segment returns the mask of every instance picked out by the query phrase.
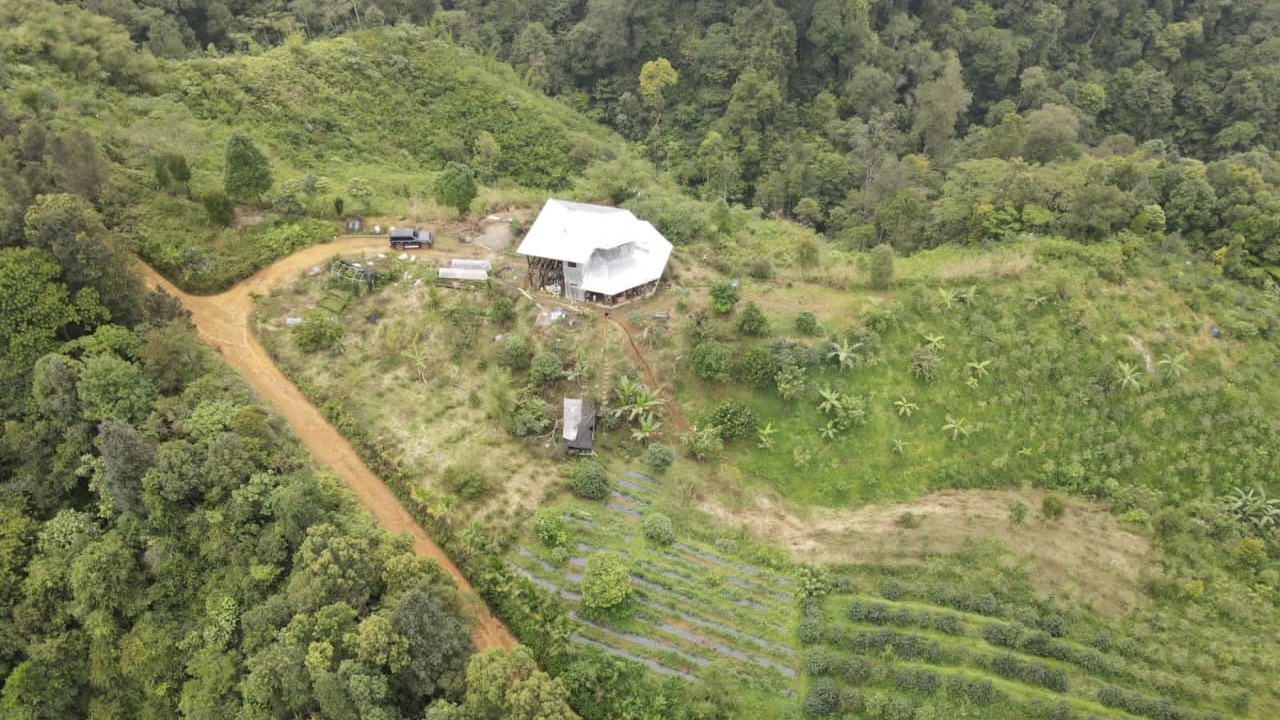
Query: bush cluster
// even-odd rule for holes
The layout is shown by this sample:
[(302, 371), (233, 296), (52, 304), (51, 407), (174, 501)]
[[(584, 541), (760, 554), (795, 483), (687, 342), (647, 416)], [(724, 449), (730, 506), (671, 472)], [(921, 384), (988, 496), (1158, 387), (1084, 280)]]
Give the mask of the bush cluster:
[(807, 311), (801, 311), (795, 316), (793, 324), (795, 331), (801, 335), (810, 336), (815, 336), (820, 333), (821, 328), (816, 316), (813, 312)]
[(812, 685), (805, 699), (804, 708), (807, 715), (814, 716), (824, 716), (833, 712), (838, 708), (840, 700), (839, 688), (834, 681), (828, 678), (821, 678)]
[(827, 641), (843, 650), (864, 655), (880, 653), (892, 645), (894, 654), (899, 658), (907, 660), (919, 660), (933, 664), (941, 664), (950, 657), (939, 641), (935, 639), (926, 639), (913, 634), (887, 630), (868, 631), (864, 630), (851, 630), (847, 628), (832, 628), (827, 634)]
[(1015, 680), (1028, 684), (1043, 687), (1055, 692), (1066, 693), (1068, 686), (1067, 674), (1062, 670), (1048, 667), (1043, 663), (1022, 661), (1015, 656), (1007, 653), (1001, 653), (992, 658), (992, 670), (997, 674), (1008, 679)]
[(596, 500), (604, 499), (609, 493), (611, 485), (606, 470), (602, 464), (596, 460), (589, 458), (582, 458), (574, 467), (571, 472), (569, 486), (572, 492), (585, 499)]
[(305, 352), (312, 352), (331, 349), (336, 346), (342, 337), (343, 331), (341, 324), (334, 318), (326, 313), (316, 311), (306, 314), (301, 322), (291, 328), (291, 334), (299, 349)]
[(1216, 713), (1203, 713), (1177, 706), (1167, 698), (1149, 698), (1135, 691), (1130, 691), (1111, 685), (1107, 685), (1098, 690), (1097, 696), (1098, 702), (1110, 708), (1117, 708), (1129, 713), (1143, 716), (1156, 720), (1208, 720), (1221, 717)]
[(708, 420), (708, 424), (717, 428), (720, 438), (726, 442), (731, 442), (736, 439), (754, 433), (758, 425), (758, 419), (754, 410), (743, 403), (733, 400), (726, 400), (718, 405), (714, 410)]
[(644, 536), (653, 543), (660, 545), (669, 545), (674, 541), (675, 537), (674, 527), (670, 517), (662, 513), (650, 512), (643, 517), (641, 524)]
[(653, 469), (659, 471), (664, 470), (672, 465), (675, 459), (675, 454), (673, 450), (667, 446), (660, 443), (654, 442), (649, 445), (641, 456), (641, 461)]
[(846, 616), (850, 621), (878, 625), (892, 625), (900, 627), (909, 627), (914, 626), (954, 636), (963, 635), (963, 625), (961, 619), (954, 614), (923, 611), (917, 612), (905, 607), (894, 608), (886, 604), (854, 599), (846, 609)]
[(564, 546), (568, 539), (565, 522), (559, 511), (550, 508), (537, 510), (532, 517), (532, 527), (535, 535), (542, 545), (549, 548), (556, 548)]
[(521, 371), (529, 368), (533, 357), (533, 346), (527, 337), (522, 335), (511, 335), (504, 338), (495, 345), (493, 352), (493, 361), (496, 365), (516, 371)]

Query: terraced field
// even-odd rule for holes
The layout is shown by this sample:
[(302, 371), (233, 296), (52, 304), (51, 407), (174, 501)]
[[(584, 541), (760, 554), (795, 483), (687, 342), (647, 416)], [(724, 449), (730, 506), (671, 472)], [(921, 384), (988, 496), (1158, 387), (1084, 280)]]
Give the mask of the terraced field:
[(909, 597), (893, 582), (888, 593), (861, 593), (848, 577), (836, 583), (840, 589), (823, 599), (803, 602), (798, 634), (804, 647), (802, 669), (810, 681), (805, 701), (806, 713), (817, 716), (854, 709), (878, 717), (930, 718), (939, 717), (1035, 718), (1066, 720), (1073, 718), (1151, 718), (1155, 720), (1208, 720), (1224, 716), (1201, 708), (1231, 705), (1225, 685), (1199, 684), (1157, 669), (1138, 656), (1111, 645), (1102, 635), (1085, 640), (1067, 635), (1067, 621), (1051, 610), (1022, 616), (1029, 624), (1004, 616), (1012, 611), (990, 596), (955, 595), (936, 587), (932, 597)]
[[(641, 663), (658, 673), (691, 679), (700, 668), (716, 661), (724, 664), (747, 683), (793, 697), (800, 692), (800, 664), (794, 638), (796, 609), (794, 580), (787, 576), (699, 542), (679, 542), (660, 548), (644, 541), (639, 520), (663, 495), (662, 481), (631, 470), (614, 482), (614, 489), (603, 505), (574, 500), (562, 510), (571, 539), (568, 553), (539, 546), (536, 542), (517, 546), (507, 559), (510, 567), (538, 586), (561, 597), (570, 607), (569, 615), (576, 625), (572, 641)], [(627, 557), (632, 567), (632, 612), (624, 619), (606, 621), (588, 618), (579, 606), (582, 572), (591, 554), (609, 549)]]

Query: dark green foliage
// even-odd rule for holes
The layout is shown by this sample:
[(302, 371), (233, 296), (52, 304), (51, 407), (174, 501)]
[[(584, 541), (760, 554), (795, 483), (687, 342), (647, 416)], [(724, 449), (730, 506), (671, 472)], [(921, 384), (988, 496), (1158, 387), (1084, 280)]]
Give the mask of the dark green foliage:
[(528, 392), (522, 392), (517, 396), (514, 407), (502, 420), (504, 427), (512, 434), (518, 437), (523, 437), (545, 431), (551, 424), (546, 402), (535, 394)]
[(798, 627), (799, 639), (802, 645), (811, 645), (822, 641), (823, 637), (823, 627), (820, 619), (807, 617), (800, 620)]
[(340, 343), (343, 333), (342, 325), (328, 313), (317, 311), (306, 314), (301, 322), (293, 326), (290, 332), (299, 349), (305, 352), (313, 352), (332, 349)]
[(456, 210), (459, 216), (465, 215), (477, 194), (477, 188), (474, 176), (470, 168), (462, 163), (450, 162), (441, 173), (437, 176), (433, 185), (433, 195), (437, 203), (446, 207)]
[(575, 494), (586, 499), (597, 500), (605, 499), (612, 487), (606, 470), (603, 465), (594, 459), (585, 458), (578, 461), (571, 470), (569, 487)]
[(563, 362), (557, 354), (551, 351), (544, 351), (533, 357), (530, 363), (528, 375), (530, 383), (536, 388), (543, 388), (550, 387), (565, 376)]
[(740, 292), (737, 284), (727, 280), (715, 282), (710, 291), (711, 303), (712, 310), (719, 314), (726, 314), (730, 312), (740, 299)]
[(805, 698), (804, 705), (805, 713), (811, 716), (825, 716), (835, 711), (838, 707), (840, 695), (838, 687), (833, 680), (826, 678), (819, 678), (811, 687)]
[(912, 376), (918, 380), (925, 382), (931, 382), (937, 378), (940, 371), (941, 360), (936, 351), (932, 348), (925, 346), (918, 346), (912, 354), (909, 368)]
[(872, 289), (883, 291), (889, 289), (893, 283), (894, 269), (894, 252), (892, 246), (885, 244), (881, 244), (872, 249), (869, 269), (870, 277), (870, 285)]
[(735, 356), (732, 375), (738, 381), (749, 387), (756, 389), (771, 389), (774, 385), (774, 378), (777, 371), (771, 350), (766, 344), (753, 344), (739, 350)]
[(511, 298), (500, 294), (494, 298), (489, 310), (488, 315), (490, 322), (496, 325), (501, 326), (507, 323), (514, 317), (515, 313), (514, 304)]
[(225, 153), (223, 190), (228, 197), (234, 199), (243, 199), (260, 196), (271, 189), (273, 182), (273, 175), (269, 161), (249, 136), (239, 133), (233, 133), (228, 139)]
[(489, 490), (491, 483), (490, 479), (481, 468), (470, 465), (448, 464), (441, 475), (441, 482), (445, 489), (463, 499), (468, 500), (483, 496)]
[(1066, 508), (1065, 500), (1060, 496), (1049, 492), (1043, 499), (1041, 508), (1042, 516), (1047, 520), (1056, 520), (1061, 518), (1065, 514)]
[(731, 442), (739, 438), (750, 436), (754, 433), (758, 425), (758, 419), (754, 410), (748, 406), (737, 401), (727, 400), (716, 407), (708, 419), (708, 424), (717, 428), (721, 439), (726, 442)]
[(493, 351), (493, 360), (497, 365), (516, 371), (521, 371), (529, 368), (533, 357), (533, 345), (525, 335), (512, 335), (504, 338), (495, 345)]
[(645, 451), (641, 456), (641, 461), (650, 467), (657, 471), (662, 471), (671, 466), (675, 459), (675, 454), (672, 449), (660, 443), (654, 442), (649, 444)]
[(801, 311), (795, 316), (793, 325), (796, 332), (802, 335), (809, 336), (817, 336), (821, 331), (821, 327), (815, 314), (810, 311)]
[(642, 532), (647, 539), (658, 545), (668, 545), (674, 541), (675, 537), (674, 527), (670, 517), (662, 513), (656, 512), (649, 512), (644, 515), (641, 522)]
[(756, 337), (762, 337), (769, 334), (769, 320), (754, 301), (749, 301), (737, 318), (736, 325), (739, 332), (745, 336)]
[(687, 362), (694, 375), (709, 382), (726, 380), (733, 365), (733, 352), (730, 347), (716, 340), (704, 340), (693, 347), (689, 354)]

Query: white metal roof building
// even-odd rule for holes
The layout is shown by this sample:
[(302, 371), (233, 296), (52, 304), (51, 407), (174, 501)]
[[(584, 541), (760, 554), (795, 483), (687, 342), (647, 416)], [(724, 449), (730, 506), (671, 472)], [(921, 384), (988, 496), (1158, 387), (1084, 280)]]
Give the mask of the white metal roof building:
[(627, 209), (549, 199), (528, 231), (517, 252), (529, 259), (530, 279), (533, 289), (543, 289), (577, 300), (612, 302), (652, 291), (662, 276), (672, 251), (672, 245), (652, 224), (638, 219)]

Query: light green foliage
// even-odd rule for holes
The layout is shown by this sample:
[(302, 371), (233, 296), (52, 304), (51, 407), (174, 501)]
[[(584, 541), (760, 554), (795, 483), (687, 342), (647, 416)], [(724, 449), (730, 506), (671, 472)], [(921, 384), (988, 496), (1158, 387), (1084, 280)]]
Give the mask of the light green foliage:
[(870, 267), (870, 285), (872, 289), (883, 291), (888, 289), (892, 286), (894, 274), (894, 252), (892, 246), (884, 243), (875, 247), (871, 252)]
[(719, 314), (726, 314), (730, 312), (740, 299), (740, 291), (736, 284), (726, 280), (715, 283), (710, 290), (711, 304), (712, 310)]
[(599, 461), (589, 458), (583, 458), (576, 463), (570, 473), (570, 488), (573, 492), (581, 497), (592, 500), (602, 500), (608, 495), (611, 486), (606, 469)]
[(45, 252), (32, 249), (2, 248), (0, 252), (0, 391), (6, 408), (15, 408), (20, 398), (27, 394), (29, 373), (36, 360), (57, 347), (57, 332), (78, 318), (78, 313), (70, 301), (66, 286), (57, 280), (60, 272), (57, 263)]
[(627, 600), (631, 591), (630, 567), (622, 556), (613, 552), (598, 552), (588, 557), (581, 584), (582, 594), (582, 605), (587, 608), (605, 610), (616, 608)]
[(809, 336), (813, 336), (818, 335), (821, 329), (816, 316), (812, 311), (800, 311), (795, 317), (793, 325), (796, 332), (802, 335)]
[(80, 375), (78, 394), (87, 419), (100, 420), (115, 418), (135, 423), (141, 422), (149, 412), (157, 394), (154, 386), (137, 365), (120, 359), (113, 355), (100, 355), (87, 360)]
[(442, 172), (438, 174), (433, 184), (433, 196), (439, 204), (456, 210), (459, 216), (465, 215), (478, 192), (474, 175), (469, 167), (460, 163), (450, 162)]
[(668, 545), (674, 541), (675, 533), (673, 524), (669, 516), (658, 512), (645, 513), (641, 523), (643, 534), (648, 540), (658, 545)]
[(695, 424), (681, 438), (681, 444), (692, 457), (699, 460), (715, 459), (719, 457), (724, 448), (724, 443), (719, 433), (719, 429), (713, 426), (706, 426), (700, 427)]
[(305, 352), (313, 352), (333, 349), (340, 344), (343, 333), (342, 325), (328, 313), (317, 311), (306, 314), (301, 323), (294, 325), (291, 329), (292, 336), (299, 349)]
[(718, 405), (708, 419), (707, 425), (717, 428), (717, 433), (721, 440), (728, 442), (750, 435), (755, 432), (758, 424), (758, 417), (752, 408), (740, 402), (729, 400)]
[(1028, 505), (1023, 501), (1019, 499), (1010, 500), (1008, 511), (1009, 523), (1014, 526), (1019, 526), (1024, 524), (1027, 518), (1029, 511)]
[(563, 361), (557, 354), (551, 351), (544, 351), (533, 357), (530, 364), (528, 375), (530, 383), (536, 388), (545, 388), (553, 385), (564, 377)]
[(552, 509), (540, 509), (534, 513), (531, 523), (535, 535), (543, 546), (550, 548), (562, 547), (566, 544), (568, 537), (564, 520), (560, 511)]
[(242, 199), (260, 196), (271, 189), (273, 182), (273, 175), (270, 162), (250, 137), (241, 133), (233, 133), (227, 140), (224, 162), (223, 190), (228, 197), (235, 199)]
[(727, 378), (732, 366), (733, 358), (732, 350), (726, 345), (716, 340), (706, 340), (695, 345), (689, 353), (688, 362), (691, 370), (697, 377), (710, 382), (723, 380)]
[(649, 444), (645, 451), (641, 456), (641, 460), (652, 469), (660, 472), (666, 469), (672, 465), (675, 459), (675, 454), (672, 449), (661, 443), (654, 442)]
[(1046, 520), (1057, 520), (1064, 516), (1066, 509), (1066, 500), (1058, 494), (1050, 493), (1045, 495), (1042, 501), (1041, 508), (1042, 517)]
[[(472, 657), (466, 669), (466, 694), (463, 707), (467, 720), (572, 720), (577, 717), (568, 704), (569, 695), (560, 679), (554, 678), (539, 670), (532, 654), (527, 647), (518, 644), (509, 650), (494, 650)], [(428, 710), (428, 718), (433, 717)]]
[(762, 337), (769, 334), (769, 321), (757, 304), (753, 301), (749, 301), (738, 316), (736, 323), (739, 332), (745, 336)]
[(820, 566), (808, 565), (801, 565), (796, 570), (796, 580), (797, 590), (801, 599), (810, 598), (823, 598), (833, 590), (833, 583), (827, 571)]
[(504, 338), (495, 345), (493, 351), (493, 361), (498, 365), (516, 371), (524, 370), (529, 368), (533, 357), (533, 347), (527, 336), (521, 335), (512, 335)]

